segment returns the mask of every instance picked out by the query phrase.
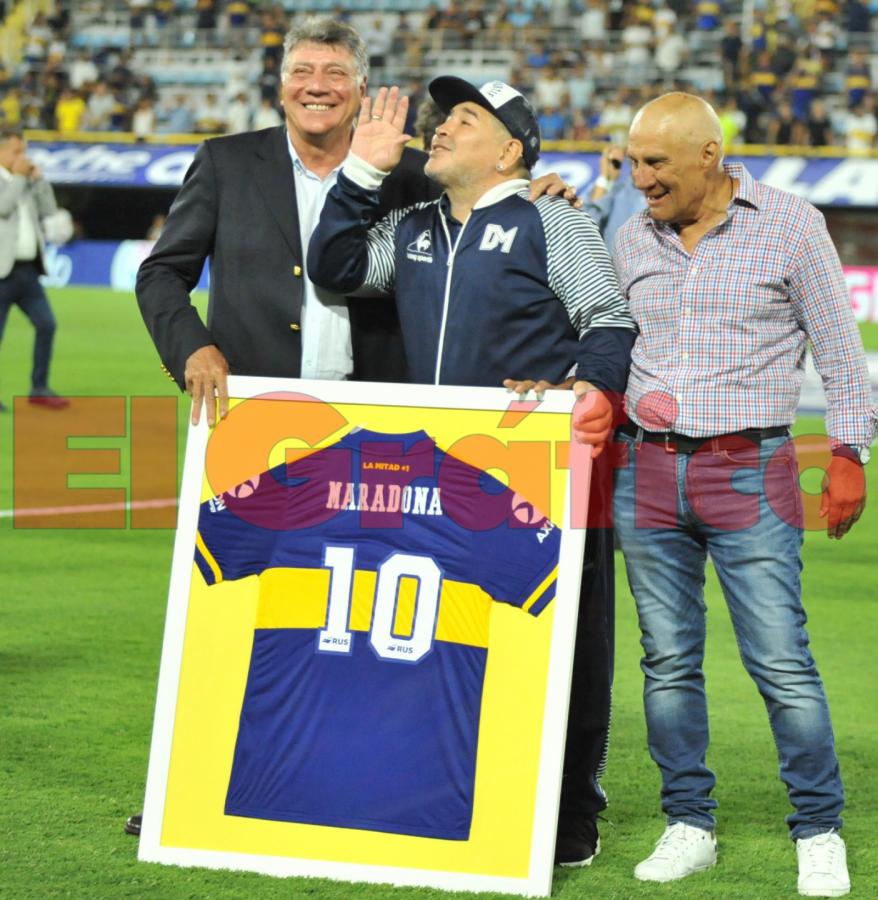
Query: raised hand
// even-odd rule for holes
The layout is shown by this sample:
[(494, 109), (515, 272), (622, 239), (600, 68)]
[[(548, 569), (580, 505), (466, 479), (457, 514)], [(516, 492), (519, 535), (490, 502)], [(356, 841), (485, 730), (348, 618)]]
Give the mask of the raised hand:
[(386, 172), (391, 170), (399, 163), (404, 146), (413, 137), (404, 132), (404, 128), (409, 104), (408, 98), (400, 95), (398, 86), (393, 86), (389, 90), (384, 87), (380, 88), (373, 102), (368, 96), (364, 98), (351, 146), (351, 152), (376, 168)]

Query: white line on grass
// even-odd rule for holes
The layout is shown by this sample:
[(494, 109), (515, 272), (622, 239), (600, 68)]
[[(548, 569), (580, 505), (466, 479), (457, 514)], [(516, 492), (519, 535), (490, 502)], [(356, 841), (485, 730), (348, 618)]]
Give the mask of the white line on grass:
[(58, 516), (97, 512), (111, 512), (121, 510), (135, 510), (161, 508), (176, 506), (177, 498), (168, 498), (118, 503), (90, 504), (71, 506), (59, 506), (0, 510), (0, 519), (15, 517)]

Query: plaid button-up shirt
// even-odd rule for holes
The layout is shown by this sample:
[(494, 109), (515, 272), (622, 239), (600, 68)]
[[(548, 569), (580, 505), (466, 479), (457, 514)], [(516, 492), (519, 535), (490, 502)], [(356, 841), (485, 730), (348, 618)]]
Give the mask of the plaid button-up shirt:
[(827, 428), (831, 437), (845, 444), (868, 445), (875, 435), (876, 417), (862, 343), (852, 311), (840, 261), (818, 210), (792, 194), (756, 182), (740, 164), (725, 164), (726, 172), (738, 181), (726, 220), (700, 239), (693, 253), (688, 253), (672, 226), (654, 221), (646, 211), (634, 216), (618, 231), (613, 254), (621, 288), (640, 331), (633, 352), (625, 405), (630, 419), (650, 431), (670, 430), (695, 437), (718, 435), (743, 429), (788, 425), (794, 421), (804, 373), (805, 350), (809, 340), (827, 398)]

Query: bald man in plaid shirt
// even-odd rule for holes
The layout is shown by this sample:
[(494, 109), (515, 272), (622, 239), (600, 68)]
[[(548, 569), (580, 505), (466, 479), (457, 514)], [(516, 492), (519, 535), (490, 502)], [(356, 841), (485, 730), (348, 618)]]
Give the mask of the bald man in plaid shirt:
[(787, 820), (797, 851), (801, 895), (838, 897), (850, 891), (844, 843), (839, 835), (844, 798), (826, 696), (808, 645), (800, 586), (803, 516), (795, 452), (789, 433), (798, 402), (806, 346), (810, 343), (828, 397), (827, 425), (833, 452), (821, 508), (830, 537), (841, 538), (856, 521), (865, 505), (865, 465), (876, 424), (864, 352), (848, 298), (841, 265), (819, 212), (804, 200), (756, 182), (741, 165), (723, 163), (721, 128), (713, 108), (696, 96), (672, 92), (646, 105), (633, 121), (628, 148), (634, 182), (646, 198), (647, 210), (634, 216), (617, 233), (614, 256), (621, 287), (639, 327), (626, 396), (628, 423), (618, 432), (620, 454), (615, 491), (615, 521), (642, 627), (644, 697), (650, 753), (660, 769), (667, 826), (653, 853), (635, 868), (636, 879), (668, 882), (712, 866), (716, 862), (714, 775), (706, 766), (708, 730), (703, 671), (705, 625), (703, 587), (707, 554), (713, 560), (731, 615), (743, 662), (764, 698), (793, 812)]

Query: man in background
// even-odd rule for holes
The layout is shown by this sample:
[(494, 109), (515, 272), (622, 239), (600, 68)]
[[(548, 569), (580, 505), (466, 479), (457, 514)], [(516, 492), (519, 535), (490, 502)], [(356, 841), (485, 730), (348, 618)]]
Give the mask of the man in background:
[[(19, 307), (35, 328), (35, 337), (29, 403), (56, 411), (69, 405), (68, 400), (55, 394), (48, 386), (49, 373), (56, 323), (49, 301), (38, 277), (45, 273), (43, 220), (57, 212), (57, 206), (53, 189), (40, 170), (27, 155), (26, 143), (18, 128), (0, 125), (0, 341), (3, 334), (10, 309), (14, 304)], [(6, 408), (0, 402), (0, 412)]]

